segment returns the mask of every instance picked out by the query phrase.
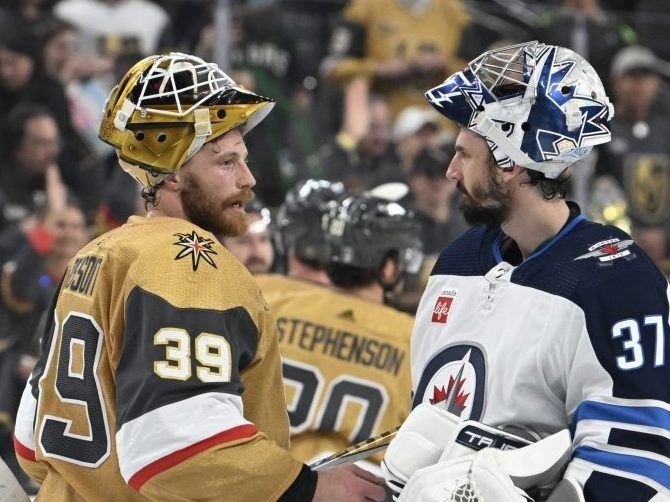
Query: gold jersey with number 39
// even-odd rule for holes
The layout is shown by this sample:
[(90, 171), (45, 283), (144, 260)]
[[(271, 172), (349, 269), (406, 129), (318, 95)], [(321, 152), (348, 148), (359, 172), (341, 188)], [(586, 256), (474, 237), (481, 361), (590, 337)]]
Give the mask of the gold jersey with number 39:
[(294, 481), (304, 466), (288, 454), (289, 433), (275, 325), (251, 275), (211, 234), (184, 220), (164, 217), (149, 218), (133, 217), (127, 224), (92, 241), (72, 259), (56, 299), (50, 325), (43, 339), (43, 354), (24, 393), (17, 418), (16, 447), (22, 467), (42, 484), (39, 501), (99, 502), (210, 500), (263, 501), (277, 500)]

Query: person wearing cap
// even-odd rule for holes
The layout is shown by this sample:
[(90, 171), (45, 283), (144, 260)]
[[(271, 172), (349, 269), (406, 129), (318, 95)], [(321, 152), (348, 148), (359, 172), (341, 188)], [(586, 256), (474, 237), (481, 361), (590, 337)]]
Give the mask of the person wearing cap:
[(40, 484), (39, 500), (80, 502), (153, 500), (256, 501), (318, 501), (383, 500), (384, 492), (373, 477), (352, 465), (318, 473), (289, 454), (289, 430), (275, 322), (252, 276), (216, 239), (220, 236), (240, 236), (249, 226), (244, 207), (252, 199), (255, 180), (248, 167), (244, 136), (271, 112), (274, 101), (241, 88), (215, 64), (187, 54), (150, 55), (130, 68), (109, 96), (98, 136), (116, 149), (121, 167), (140, 183), (148, 215), (131, 217), (128, 223), (95, 239), (73, 256), (56, 296), (42, 341), (42, 355), (24, 391), (16, 420), (15, 449), (22, 467)]
[[(667, 472), (667, 414), (670, 409), (669, 318), (670, 284), (652, 261), (628, 234), (616, 227), (590, 222), (566, 196), (570, 175), (595, 146), (611, 141), (610, 123), (615, 113), (597, 73), (585, 59), (568, 48), (531, 41), (487, 51), (425, 94), (438, 111), (461, 127), (446, 175), (463, 195), (461, 210), (472, 227), (441, 252), (418, 307), (411, 343), (414, 408), (389, 446), (384, 461), (387, 485), (399, 495), (399, 502), (467, 499), (473, 491), (479, 501), (522, 502), (529, 500), (600, 502), (670, 500)], [(509, 444), (499, 431), (514, 432), (515, 450), (508, 453)]]
[(272, 232), (272, 219), (270, 211), (258, 198), (254, 198), (245, 207), (249, 223), (247, 231), (242, 236), (227, 236), (222, 239), (222, 243), (253, 275), (269, 273), (272, 268), (275, 257)]
[(441, 140), (439, 114), (427, 107), (412, 106), (403, 109), (394, 121), (393, 132), (393, 139), (395, 143), (395, 150), (402, 169), (405, 173), (409, 173), (417, 155), (424, 148), (436, 148)]
[[(613, 141), (600, 148), (595, 175), (597, 180), (610, 179), (616, 182), (623, 192), (633, 236), (640, 239), (640, 244), (653, 258), (656, 263), (666, 269), (667, 243), (670, 233), (670, 145), (667, 140), (670, 133), (670, 87), (665, 79), (670, 76), (670, 64), (659, 59), (650, 49), (640, 46), (630, 46), (621, 50), (613, 59), (610, 74), (616, 116), (611, 123)], [(600, 197), (595, 192), (593, 198)]]

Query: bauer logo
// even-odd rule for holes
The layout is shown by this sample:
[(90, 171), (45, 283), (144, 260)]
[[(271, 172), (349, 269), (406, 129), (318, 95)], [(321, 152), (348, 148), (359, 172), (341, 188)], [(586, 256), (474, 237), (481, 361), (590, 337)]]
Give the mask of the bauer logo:
[(434, 323), (439, 323), (446, 324), (447, 319), (455, 296), (455, 292), (454, 295), (441, 295), (437, 298), (432, 315), (431, 321)]

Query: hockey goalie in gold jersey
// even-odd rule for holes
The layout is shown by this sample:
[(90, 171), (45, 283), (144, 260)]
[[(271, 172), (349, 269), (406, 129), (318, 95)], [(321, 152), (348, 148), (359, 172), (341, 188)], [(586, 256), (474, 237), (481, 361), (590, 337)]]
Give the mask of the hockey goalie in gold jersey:
[(353, 469), (317, 474), (288, 453), (289, 434), (275, 324), (250, 273), (217, 242), (218, 235), (241, 235), (247, 227), (244, 205), (251, 197), (255, 180), (248, 167), (243, 136), (267, 115), (274, 102), (238, 87), (218, 66), (189, 55), (174, 54), (146, 58), (131, 68), (109, 98), (99, 136), (116, 148), (121, 165), (141, 183), (148, 210), (147, 217), (132, 217), (127, 224), (96, 239), (79, 251), (70, 263), (54, 302), (53, 315), (42, 341), (43, 353), (23, 394), (15, 434), (20, 465), (42, 485), (37, 500), (45, 502), (232, 500), (239, 502), (383, 499), (383, 490)]
[[(289, 260), (299, 260), (317, 270), (323, 263), (334, 287), (328, 288), (298, 277), (277, 276), (257, 276), (258, 283), (276, 318), (291, 427), (292, 452), (302, 460), (310, 462), (398, 425), (404, 420), (410, 409), (409, 341), (413, 318), (383, 304), (385, 290), (396, 284), (406, 270), (421, 261), (417, 224), (400, 204), (368, 196), (347, 197), (325, 222), (326, 232), (321, 230), (319, 217), (313, 219), (313, 234), (305, 233), (298, 238), (284, 236), (283, 241), (289, 243)], [(300, 211), (293, 211), (293, 225), (281, 227), (283, 210), (278, 217), (282, 234), (297, 232), (310, 216), (306, 202)], [(311, 181), (312, 191), (303, 186), (296, 192), (304, 199), (315, 196), (313, 192), (324, 189), (324, 182)]]

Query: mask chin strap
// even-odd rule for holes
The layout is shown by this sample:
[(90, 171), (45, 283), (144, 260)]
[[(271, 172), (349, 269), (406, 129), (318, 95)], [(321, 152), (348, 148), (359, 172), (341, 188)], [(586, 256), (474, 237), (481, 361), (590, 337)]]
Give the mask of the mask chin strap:
[(180, 167), (199, 151), (212, 133), (212, 128), (210, 120), (209, 111), (207, 108), (197, 108), (193, 111), (194, 119), (194, 129), (195, 131), (193, 139), (187, 150), (183, 156), (179, 164)]

